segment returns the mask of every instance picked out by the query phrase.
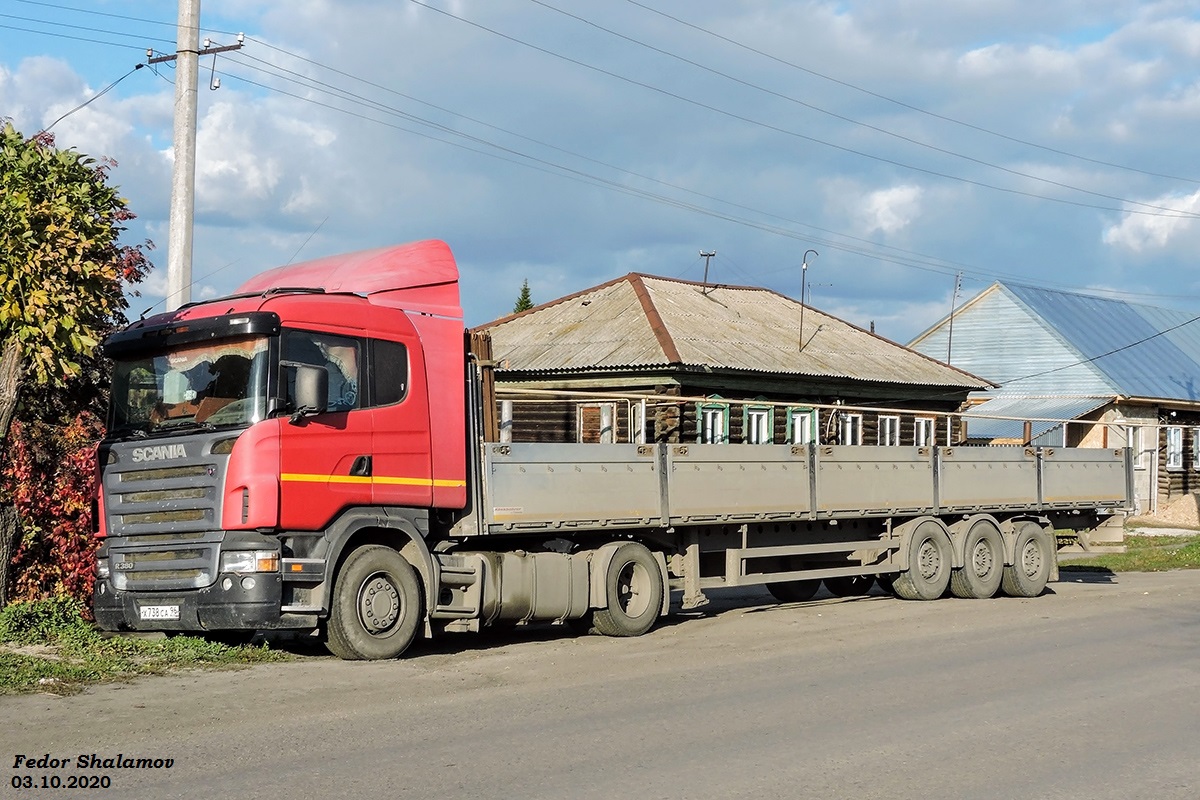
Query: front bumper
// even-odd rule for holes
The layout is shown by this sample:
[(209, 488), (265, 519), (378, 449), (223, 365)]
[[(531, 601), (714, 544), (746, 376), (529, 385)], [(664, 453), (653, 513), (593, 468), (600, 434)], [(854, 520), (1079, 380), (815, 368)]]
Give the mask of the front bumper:
[[(253, 575), (221, 574), (214, 585), (205, 588), (170, 591), (116, 591), (110, 581), (97, 581), (94, 597), (94, 615), (101, 628), (113, 631), (195, 631), (258, 630), (311, 627), (306, 619), (297, 619), (302, 615), (282, 614), (282, 577), (276, 573), (258, 573)], [(142, 619), (142, 608), (177, 607), (178, 619)], [(253, 585), (247, 588), (246, 578), (253, 578)]]

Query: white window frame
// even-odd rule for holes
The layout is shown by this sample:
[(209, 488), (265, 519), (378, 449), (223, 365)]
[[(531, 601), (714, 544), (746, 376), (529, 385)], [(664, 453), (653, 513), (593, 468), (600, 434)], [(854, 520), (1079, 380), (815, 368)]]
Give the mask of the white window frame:
[(698, 423), (697, 442), (704, 444), (724, 444), (728, 442), (729, 405), (724, 403), (701, 403), (698, 408), (697, 423)]
[(920, 447), (932, 447), (936, 446), (936, 422), (933, 418), (921, 417), (914, 418), (914, 438), (915, 446)]
[(1194, 469), (1200, 470), (1200, 427), (1192, 427), (1192, 448), (1193, 452), (1192, 467)]
[(878, 419), (879, 424), (877, 436), (879, 446), (899, 446), (900, 442), (900, 416), (880, 415)]
[(773, 416), (771, 407), (755, 406), (747, 406), (744, 411), (743, 432), (746, 444), (771, 444), (773, 440)]
[(1133, 425), (1127, 427), (1129, 445), (1132, 450), (1134, 469), (1143, 470), (1147, 469), (1148, 465), (1147, 455), (1145, 446), (1146, 436), (1146, 427), (1138, 425)]
[(807, 445), (814, 439), (815, 423), (815, 410), (808, 408), (794, 408), (789, 410), (790, 438), (792, 444), (799, 445)]
[(862, 444), (863, 428), (861, 414), (842, 414), (839, 428), (840, 432), (839, 440), (841, 444), (845, 445), (858, 446)]
[(1170, 470), (1179, 470), (1183, 468), (1183, 430), (1182, 426), (1168, 426), (1166, 429), (1166, 467)]

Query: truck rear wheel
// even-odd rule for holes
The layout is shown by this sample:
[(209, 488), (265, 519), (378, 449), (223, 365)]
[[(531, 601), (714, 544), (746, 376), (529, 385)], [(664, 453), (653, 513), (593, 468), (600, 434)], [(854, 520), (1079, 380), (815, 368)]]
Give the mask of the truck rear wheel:
[(963, 567), (952, 570), (950, 589), (954, 596), (966, 599), (984, 599), (993, 597), (1000, 588), (1004, 566), (1003, 540), (999, 530), (990, 520), (980, 520), (970, 527), (964, 538)]
[(657, 562), (650, 551), (640, 543), (628, 542), (617, 548), (610, 561), (606, 573), (607, 606), (594, 612), (592, 621), (595, 630), (603, 635), (626, 637), (642, 635), (652, 627), (659, 617), (664, 597), (663, 579)]
[(1039, 525), (1033, 522), (1022, 523), (1017, 532), (1014, 550), (1014, 565), (1004, 567), (1001, 585), (1004, 594), (1015, 597), (1036, 597), (1043, 592), (1047, 584), (1055, 555), (1048, 535)]
[(390, 659), (399, 656), (415, 639), (422, 617), (421, 587), (413, 568), (400, 554), (390, 548), (378, 545), (369, 545), (356, 550), (347, 557), (337, 576), (326, 633), (326, 646), (335, 655), (347, 660), (369, 660)]
[(874, 576), (842, 576), (824, 579), (825, 588), (838, 597), (854, 597), (867, 595), (875, 582)]
[(945, 592), (949, 584), (952, 567), (952, 552), (950, 540), (943, 527), (931, 519), (920, 524), (912, 533), (908, 542), (908, 569), (898, 574), (893, 584), (893, 590), (898, 597), (909, 600), (932, 600), (940, 598)]
[(820, 588), (821, 582), (818, 578), (811, 580), (798, 580), (770, 583), (765, 586), (772, 596), (781, 602), (787, 603), (796, 602), (804, 602), (813, 598)]

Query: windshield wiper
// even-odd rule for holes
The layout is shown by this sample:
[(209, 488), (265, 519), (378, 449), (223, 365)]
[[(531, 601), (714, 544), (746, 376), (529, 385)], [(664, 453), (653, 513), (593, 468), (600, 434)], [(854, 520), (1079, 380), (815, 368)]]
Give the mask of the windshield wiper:
[(173, 423), (169, 427), (161, 426), (157, 429), (156, 433), (169, 435), (181, 432), (191, 432), (197, 430), (216, 430), (216, 426), (212, 423), (208, 422), (197, 422), (193, 420), (186, 420), (181, 422)]
[(148, 432), (143, 428), (133, 425), (127, 424), (119, 426), (114, 430), (109, 432), (109, 435), (114, 438), (136, 438), (140, 439), (148, 437)]

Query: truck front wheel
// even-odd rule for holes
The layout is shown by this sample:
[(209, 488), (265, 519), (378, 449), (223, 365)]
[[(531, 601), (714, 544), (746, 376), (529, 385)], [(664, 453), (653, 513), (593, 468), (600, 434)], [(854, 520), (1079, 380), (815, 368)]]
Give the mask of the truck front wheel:
[(645, 634), (659, 618), (664, 596), (664, 583), (658, 564), (649, 550), (639, 543), (629, 542), (618, 547), (610, 560), (606, 573), (607, 607), (594, 611), (593, 620), (594, 629), (603, 635), (628, 637)]
[(421, 587), (413, 567), (396, 551), (380, 545), (369, 545), (356, 550), (348, 556), (337, 576), (326, 633), (326, 647), (335, 655), (347, 660), (378, 660), (399, 657), (415, 639), (422, 617)]

